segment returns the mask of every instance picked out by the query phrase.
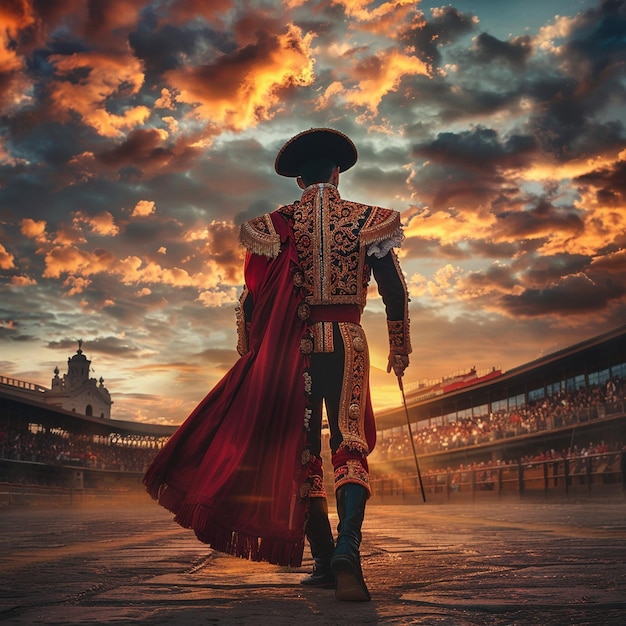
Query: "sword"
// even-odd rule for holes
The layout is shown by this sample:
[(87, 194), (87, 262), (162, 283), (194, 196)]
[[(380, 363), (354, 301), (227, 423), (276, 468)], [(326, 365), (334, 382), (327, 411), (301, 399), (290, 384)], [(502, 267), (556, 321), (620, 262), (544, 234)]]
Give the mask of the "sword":
[(417, 455), (409, 417), (409, 413), (402, 381), (402, 377), (398, 374), (397, 378), (403, 401), (409, 434), (415, 463), (416, 469), (421, 491), (423, 502), (426, 503), (426, 498)]

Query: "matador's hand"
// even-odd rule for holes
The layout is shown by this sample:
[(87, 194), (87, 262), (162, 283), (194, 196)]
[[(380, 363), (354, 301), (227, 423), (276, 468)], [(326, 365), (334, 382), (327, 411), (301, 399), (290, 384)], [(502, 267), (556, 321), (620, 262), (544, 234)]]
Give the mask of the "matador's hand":
[(392, 368), (396, 376), (400, 377), (404, 375), (404, 370), (408, 367), (409, 363), (409, 356), (404, 354), (398, 354), (390, 353), (388, 360), (387, 373), (391, 373)]

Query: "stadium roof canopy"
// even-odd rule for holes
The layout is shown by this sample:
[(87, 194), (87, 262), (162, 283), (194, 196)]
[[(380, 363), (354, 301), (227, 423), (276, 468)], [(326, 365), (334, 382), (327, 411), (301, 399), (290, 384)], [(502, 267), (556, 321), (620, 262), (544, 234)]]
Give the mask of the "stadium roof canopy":
[(26, 422), (30, 423), (39, 424), (46, 428), (59, 428), (77, 434), (83, 434), (107, 436), (114, 434), (125, 436), (152, 437), (158, 438), (170, 436), (178, 427), (119, 420), (83, 415), (70, 411), (26, 397), (16, 395), (9, 387), (0, 387), (0, 424), (7, 428), (16, 428)]

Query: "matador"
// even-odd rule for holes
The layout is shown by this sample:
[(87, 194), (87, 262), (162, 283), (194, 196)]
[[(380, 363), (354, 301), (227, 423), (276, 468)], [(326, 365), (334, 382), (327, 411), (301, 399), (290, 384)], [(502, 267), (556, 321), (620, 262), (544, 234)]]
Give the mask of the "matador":
[[(314, 128), (296, 135), (280, 149), (274, 165), (279, 175), (295, 178), (302, 191), (300, 200), (241, 224), (240, 240), (247, 252), (244, 269), (245, 284), (237, 314), (239, 360), (200, 403), (159, 452), (143, 478), (150, 495), (175, 514), (175, 522), (194, 530), (198, 538), (215, 549), (244, 558), (294, 566), (301, 564), (306, 535), (314, 561), (313, 572), (301, 581), (303, 585), (334, 588), (337, 600), (370, 601), (361, 566), (360, 549), (366, 502), (370, 494), (368, 456), (375, 446), (376, 430), (370, 397), (368, 344), (360, 322), (372, 273), (385, 306), (389, 344), (388, 370), (401, 377), (409, 363), (410, 345), (407, 290), (396, 252), (404, 238), (398, 211), (341, 199), (338, 189), (339, 175), (357, 162), (357, 150), (348, 136), (331, 128)], [(339, 521), (336, 542), (330, 525), (321, 456), (322, 407), (329, 423), (331, 456)]]

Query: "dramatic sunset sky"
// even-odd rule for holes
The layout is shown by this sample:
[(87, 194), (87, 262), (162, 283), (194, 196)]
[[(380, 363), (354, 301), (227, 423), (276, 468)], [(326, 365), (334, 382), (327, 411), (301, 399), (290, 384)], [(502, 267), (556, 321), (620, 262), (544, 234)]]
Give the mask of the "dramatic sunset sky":
[[(406, 387), (472, 366), (506, 370), (626, 323), (626, 2), (621, 0), (460, 0), (456, 1), (274, 0), (5, 0), (0, 3), (0, 374), (49, 386), (56, 365), (63, 374), (80, 338), (95, 372), (113, 395), (113, 418), (178, 424), (237, 359), (234, 311), (242, 284), (242, 253), (236, 240), (240, 222), (300, 197), (296, 183), (273, 173), (275, 153), (290, 136), (314, 126), (330, 126), (349, 134), (359, 149), (359, 163), (341, 178), (339, 189), (345, 198), (400, 210), (407, 238), (400, 254), (410, 291), (413, 351)], [(373, 283), (364, 323), (370, 341), (374, 406), (380, 408), (400, 405), (396, 380), (385, 373), (387, 344), (383, 306)]]

